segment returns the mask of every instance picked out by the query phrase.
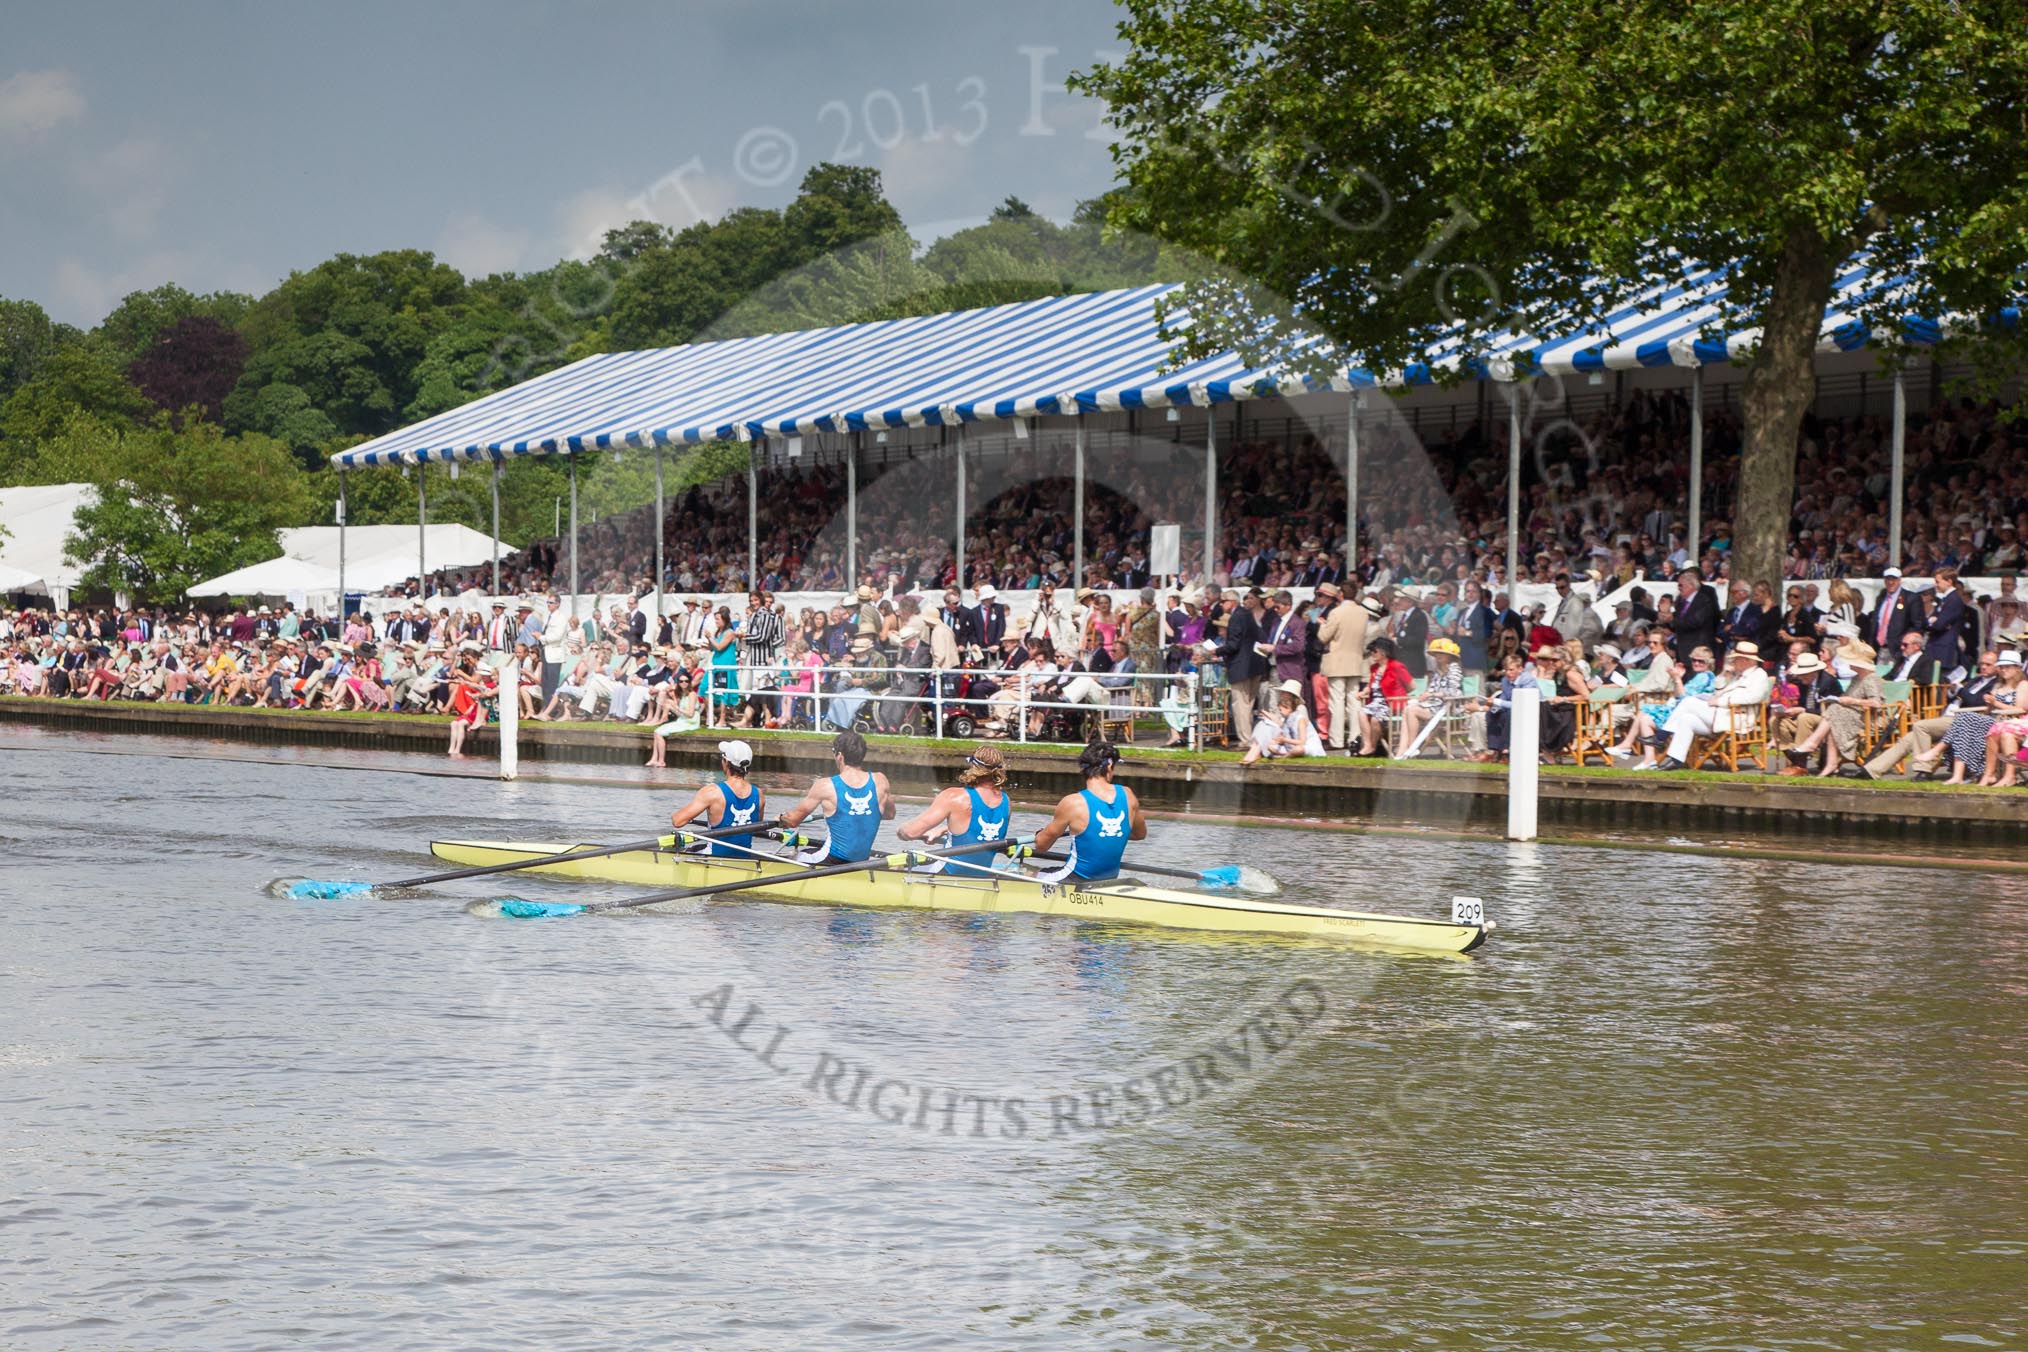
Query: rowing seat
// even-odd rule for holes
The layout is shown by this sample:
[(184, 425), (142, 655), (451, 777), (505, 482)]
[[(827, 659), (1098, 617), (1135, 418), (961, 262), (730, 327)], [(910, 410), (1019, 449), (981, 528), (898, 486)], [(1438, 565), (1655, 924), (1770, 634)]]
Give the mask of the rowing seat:
[(1689, 769), (1701, 769), (1713, 758), (1720, 759), (1730, 771), (1737, 772), (1741, 761), (1748, 761), (1763, 772), (1767, 769), (1769, 753), (1768, 701), (1751, 706), (1737, 705), (1723, 706), (1721, 712), (1727, 715), (1724, 725), (1715, 732), (1695, 737), (1689, 752)]

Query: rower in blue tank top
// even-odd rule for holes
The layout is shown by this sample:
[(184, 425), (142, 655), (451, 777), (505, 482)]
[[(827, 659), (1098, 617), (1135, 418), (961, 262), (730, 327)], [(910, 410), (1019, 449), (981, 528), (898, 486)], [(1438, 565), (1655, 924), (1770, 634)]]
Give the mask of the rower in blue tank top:
[[(672, 823), (679, 831), (701, 818), (708, 829), (750, 825), (759, 827), (764, 809), (764, 791), (748, 780), (754, 752), (745, 741), (719, 742), (722, 779), (700, 788), (687, 806), (672, 813)], [(752, 833), (735, 834), (696, 849), (716, 857), (752, 858)]]
[(1106, 881), (1119, 876), (1127, 842), (1146, 839), (1146, 821), (1133, 791), (1114, 782), (1113, 773), (1120, 756), (1118, 748), (1100, 739), (1088, 745), (1079, 759), (1086, 787), (1061, 799), (1051, 819), (1034, 837), (1036, 853), (1048, 852), (1064, 836), (1072, 837), (1068, 860), (1057, 870), (1041, 875), (1046, 881)]
[(871, 856), (880, 821), (895, 817), (895, 803), (886, 775), (864, 769), (867, 746), (864, 737), (856, 731), (845, 731), (832, 740), (837, 773), (814, 781), (800, 802), (781, 817), (783, 826), (796, 827), (812, 815), (824, 815), (829, 832), (829, 842), (799, 857), (800, 862), (825, 865), (862, 862)]
[[(1004, 790), (1006, 774), (1003, 752), (992, 744), (982, 744), (969, 755), (956, 786), (943, 790), (922, 813), (896, 830), (902, 841), (928, 841), (947, 834), (948, 838), (939, 842), (939, 847), (1007, 841), (1011, 817), (1010, 806)], [(975, 857), (964, 864), (939, 859), (921, 867), (926, 871), (978, 876), (981, 868), (1010, 866), (1011, 860), (997, 851), (988, 858)]]

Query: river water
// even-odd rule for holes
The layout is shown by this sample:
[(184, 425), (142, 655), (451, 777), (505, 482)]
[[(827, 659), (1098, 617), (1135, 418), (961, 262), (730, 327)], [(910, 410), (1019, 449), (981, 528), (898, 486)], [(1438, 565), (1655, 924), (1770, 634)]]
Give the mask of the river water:
[(471, 916), (464, 904), (500, 894), (587, 899), (614, 891), (555, 881), (469, 882), (392, 900), (290, 903), (265, 890), (277, 876), (384, 878), (425, 871), (432, 836), (611, 841), (650, 835), (675, 797), (609, 786), (428, 777), (440, 761), (362, 754), (355, 770), (163, 739), (66, 737), (0, 732), (0, 895), (0, 1347), (17, 1348), (513, 1347), (1856, 1348), (2019, 1345), (2028, 1262), (2021, 918), (2028, 878), (1865, 864), (1866, 841), (1824, 864), (1157, 822), (1146, 859), (1249, 862), (1280, 875), (1293, 899), (1438, 915), (1458, 891), (1484, 896), (1501, 929), (1479, 956), (1453, 960), (1001, 917), (890, 914), (726, 901), (668, 915), (519, 922)]

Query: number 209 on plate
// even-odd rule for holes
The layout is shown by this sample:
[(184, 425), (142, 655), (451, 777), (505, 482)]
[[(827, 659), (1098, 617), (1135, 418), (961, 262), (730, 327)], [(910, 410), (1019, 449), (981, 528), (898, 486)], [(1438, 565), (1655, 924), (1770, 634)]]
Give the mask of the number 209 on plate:
[(1484, 922), (1483, 902), (1479, 897), (1453, 896), (1451, 919), (1453, 924), (1462, 925), (1480, 925)]

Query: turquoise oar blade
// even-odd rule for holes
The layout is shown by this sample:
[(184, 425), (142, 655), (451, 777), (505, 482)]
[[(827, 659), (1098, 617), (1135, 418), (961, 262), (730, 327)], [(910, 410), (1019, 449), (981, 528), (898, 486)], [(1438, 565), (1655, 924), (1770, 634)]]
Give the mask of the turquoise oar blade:
[(1199, 872), (1198, 878), (1201, 885), (1213, 889), (1225, 889), (1238, 887), (1240, 880), (1240, 870), (1238, 866), (1220, 866)]
[(545, 918), (578, 914), (586, 909), (583, 904), (575, 903), (535, 901), (516, 898), (502, 898), (499, 903), (501, 916), (511, 918)]
[(371, 894), (375, 885), (368, 882), (315, 880), (305, 879), (291, 884), (284, 895), (291, 899), (318, 900), (338, 899)]

